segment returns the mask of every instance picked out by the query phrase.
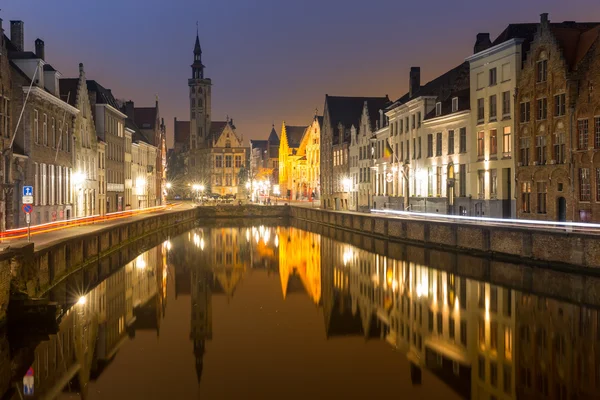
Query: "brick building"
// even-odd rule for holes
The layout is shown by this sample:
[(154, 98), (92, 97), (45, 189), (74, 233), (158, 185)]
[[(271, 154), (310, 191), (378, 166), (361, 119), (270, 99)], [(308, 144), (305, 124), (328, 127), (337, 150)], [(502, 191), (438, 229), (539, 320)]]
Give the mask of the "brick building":
[(518, 80), (515, 110), (517, 128), (515, 132), (515, 145), (518, 155), (516, 172), (517, 196), (517, 217), (522, 218), (555, 221), (600, 221), (600, 208), (594, 213), (600, 192), (591, 190), (593, 182), (597, 182), (598, 177), (593, 176), (600, 163), (600, 159), (593, 160), (600, 147), (600, 123), (600, 99), (589, 91), (595, 81), (600, 81), (598, 42), (600, 23), (578, 23), (572, 22), (550, 23), (547, 14), (542, 15)]

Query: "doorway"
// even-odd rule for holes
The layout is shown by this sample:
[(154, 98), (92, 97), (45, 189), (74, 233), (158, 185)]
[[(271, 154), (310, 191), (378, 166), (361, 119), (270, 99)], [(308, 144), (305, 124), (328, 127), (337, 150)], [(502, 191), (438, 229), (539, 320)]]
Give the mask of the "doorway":
[(565, 197), (559, 197), (557, 200), (557, 218), (559, 222), (565, 222), (566, 220), (566, 201)]

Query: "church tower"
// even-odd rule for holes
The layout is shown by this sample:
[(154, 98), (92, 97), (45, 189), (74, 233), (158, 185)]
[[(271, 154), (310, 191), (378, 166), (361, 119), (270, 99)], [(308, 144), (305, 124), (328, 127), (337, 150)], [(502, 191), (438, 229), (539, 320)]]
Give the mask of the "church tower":
[(209, 137), (211, 122), (211, 79), (204, 78), (204, 70), (205, 66), (202, 63), (202, 52), (197, 30), (196, 39), (194, 49), (194, 60), (191, 66), (192, 70), (192, 78), (188, 80), (190, 107), (190, 149), (193, 150), (206, 147), (210, 145)]

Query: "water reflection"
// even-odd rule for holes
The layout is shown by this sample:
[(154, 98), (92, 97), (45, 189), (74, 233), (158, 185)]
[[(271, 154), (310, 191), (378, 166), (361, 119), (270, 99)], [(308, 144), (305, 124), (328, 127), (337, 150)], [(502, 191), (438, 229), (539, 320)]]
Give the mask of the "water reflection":
[[(362, 373), (337, 360), (326, 371), (330, 379), (336, 370), (343, 371), (345, 386), (369, 387), (367, 395), (388, 394), (390, 388), (375, 386), (376, 377), (371, 374), (380, 364), (397, 363), (395, 369), (377, 372), (397, 381), (395, 389), (413, 396), (449, 398), (498, 399), (533, 398), (600, 398), (599, 317), (596, 309), (524, 293), (456, 275), (421, 263), (406, 250), (398, 257), (381, 255), (311, 232), (291, 227), (256, 226), (245, 228), (198, 228), (170, 240), (138, 256), (123, 267), (109, 273), (110, 268), (99, 264), (97, 274), (105, 279), (87, 293), (67, 292), (70, 301), (56, 334), (28, 342), (0, 334), (1, 365), (20, 364), (19, 377), (31, 366), (34, 372), (36, 397), (47, 398), (76, 394), (81, 397), (104, 398), (89, 391), (90, 386), (105, 394), (107, 383), (98, 380), (109, 369), (123, 347), (136, 337), (136, 332), (154, 332), (160, 338), (161, 326), (175, 326), (175, 321), (166, 319), (167, 299), (176, 313), (189, 298), (189, 353), (195, 360), (195, 385), (181, 384), (185, 394), (211, 384), (206, 382), (206, 371), (213, 371), (210, 379), (226, 379), (216, 373), (215, 358), (207, 364), (208, 353), (217, 352), (220, 359), (231, 355), (235, 361), (252, 356), (262, 368), (291, 369), (295, 363), (265, 367), (260, 360), (276, 356), (246, 348), (239, 354), (218, 344), (238, 335), (256, 335), (253, 325), (262, 320), (269, 331), (292, 336), (301, 333), (301, 350), (314, 359), (295, 372), (318, 385), (328, 385), (326, 377), (322, 382), (311, 376), (310, 364), (331, 364), (322, 351), (315, 351), (319, 334), (304, 326), (294, 326), (309, 309), (282, 320), (286, 305), (303, 298), (312, 303), (322, 317), (321, 336), (329, 349), (344, 344), (344, 352), (360, 357), (377, 354)], [(21, 383), (0, 367), (0, 389), (16, 399), (10, 388), (24, 390)], [(252, 303), (272, 286), (276, 284), (282, 298), (254, 309)], [(234, 301), (242, 302), (242, 314), (233, 316)], [(360, 344), (382, 343), (390, 352)], [(182, 341), (188, 333), (176, 328), (176, 336)], [(330, 393), (344, 397), (340, 386)], [(133, 389), (122, 398), (137, 398)], [(170, 341), (163, 345), (172, 351), (175, 345)], [(27, 349), (31, 349), (33, 362), (28, 361)], [(174, 365), (171, 367), (189, 369), (191, 365)], [(264, 394), (262, 385), (254, 395)], [(428, 384), (419, 386), (422, 378)]]

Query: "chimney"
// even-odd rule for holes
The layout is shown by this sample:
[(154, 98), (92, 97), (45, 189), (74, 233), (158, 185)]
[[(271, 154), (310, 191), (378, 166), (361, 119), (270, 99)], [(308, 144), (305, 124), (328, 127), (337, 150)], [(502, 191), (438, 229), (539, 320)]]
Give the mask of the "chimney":
[(45, 46), (44, 41), (39, 38), (35, 40), (35, 53), (39, 59), (45, 60)]
[(11, 25), (11, 42), (14, 44), (18, 51), (23, 51), (24, 47), (24, 25), (23, 21), (16, 21), (12, 20), (14, 21), (10, 21)]
[(83, 63), (79, 63), (79, 72), (80, 76), (84, 74), (84, 67)]
[(383, 110), (381, 109), (379, 110), (380, 118), (380, 127), (384, 127), (385, 126), (384, 121), (385, 115), (384, 117)]
[(417, 93), (417, 92), (420, 88), (420, 67), (411, 67), (410, 71), (409, 80), (409, 97), (413, 98), (413, 95)]
[(126, 101), (125, 104), (125, 109), (124, 113), (132, 120), (134, 120), (134, 102), (132, 101)]
[(476, 42), (474, 46), (474, 54), (476, 54), (489, 48), (493, 45), (490, 39), (490, 34), (488, 33), (478, 33), (476, 37)]

